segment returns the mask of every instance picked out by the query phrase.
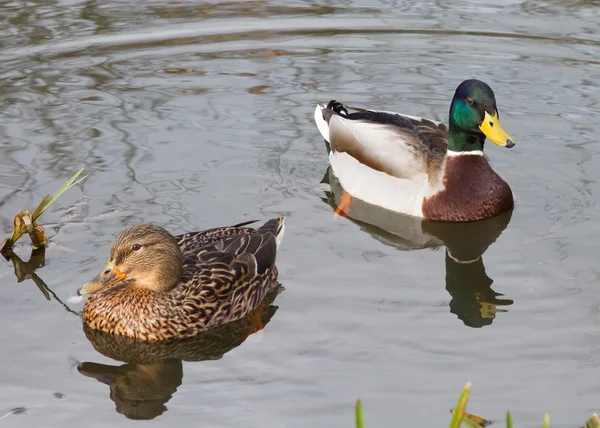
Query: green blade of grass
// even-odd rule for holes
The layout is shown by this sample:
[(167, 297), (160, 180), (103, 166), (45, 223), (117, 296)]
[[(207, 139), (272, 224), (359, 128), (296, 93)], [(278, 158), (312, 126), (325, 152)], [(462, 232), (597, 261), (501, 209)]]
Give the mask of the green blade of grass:
[(363, 418), (362, 407), (360, 399), (358, 399), (357, 398), (355, 407), (356, 421), (356, 428), (364, 428), (364, 422)]
[(32, 215), (33, 221), (37, 220), (46, 209), (59, 197), (67, 190), (80, 182), (88, 176), (84, 176), (76, 180), (83, 171), (83, 168), (82, 168), (74, 174), (65, 184), (54, 193), (50, 199), (44, 198), (40, 204), (36, 209)]
[(600, 419), (595, 412), (586, 422), (586, 428), (600, 428)]
[(511, 415), (509, 411), (507, 411), (506, 420), (506, 428), (513, 428), (513, 424)]
[(38, 218), (41, 214), (41, 210), (48, 205), (48, 201), (50, 200), (51, 196), (52, 195), (46, 195), (42, 200), (38, 206), (34, 211), (32, 215), (32, 219)]
[(546, 413), (544, 416), (543, 422), (542, 424), (542, 428), (549, 428), (549, 415)]
[(462, 392), (458, 400), (453, 417), (450, 424), (450, 428), (459, 428), (463, 419), (464, 413), (467, 405), (471, 384), (470, 382), (467, 382), (464, 387)]

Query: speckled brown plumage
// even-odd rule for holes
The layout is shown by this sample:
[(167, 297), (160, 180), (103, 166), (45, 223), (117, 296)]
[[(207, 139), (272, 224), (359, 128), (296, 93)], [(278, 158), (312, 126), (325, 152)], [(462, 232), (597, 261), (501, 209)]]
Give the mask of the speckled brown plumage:
[(512, 192), (508, 184), (497, 174), (493, 170), (484, 156), (480, 155), (462, 155), (447, 158), (444, 173), (444, 189), (434, 196), (423, 201), (423, 211), (424, 217), (430, 220), (449, 221), (474, 221), (494, 216), (511, 209), (514, 205)]
[(167, 271), (180, 272), (180, 278), (171, 289), (163, 289), (162, 284), (142, 286), (131, 280), (122, 281), (92, 294), (84, 304), (83, 319), (88, 327), (108, 333), (152, 341), (187, 338), (241, 318), (257, 307), (269, 291), (276, 287), (277, 271), (275, 264), (277, 243), (282, 234), (284, 217), (269, 221), (257, 229), (246, 227), (248, 223), (182, 235), (175, 237), (183, 259), (182, 269), (171, 269), (165, 254), (172, 250), (167, 238), (158, 236), (161, 232), (143, 230), (144, 225), (123, 232), (116, 240), (111, 251), (111, 262), (122, 256), (124, 263), (135, 253), (129, 250), (131, 244), (142, 239), (150, 245), (160, 238), (162, 246), (151, 253), (151, 260), (140, 258), (140, 263), (134, 263), (131, 270), (143, 265), (147, 270), (152, 268), (152, 262), (164, 264), (168, 269), (163, 269), (159, 272), (142, 272), (146, 278), (151, 274), (157, 279)]
[(250, 313), (239, 319), (185, 339), (174, 339), (157, 342), (146, 341), (124, 336), (108, 334), (84, 324), (83, 328), (85, 335), (96, 351), (105, 356), (114, 360), (130, 363), (143, 364), (155, 364), (165, 360), (176, 359), (187, 361), (200, 361), (221, 359), (223, 355), (244, 342), (249, 335), (266, 326), (279, 308), (273, 304), (281, 288), (276, 284), (259, 305)]
[(263, 328), (267, 325), (278, 309), (273, 303), (281, 287), (275, 287), (253, 311), (242, 318), (189, 338), (163, 341), (146, 341), (124, 336), (112, 335), (91, 328), (84, 324), (84, 333), (96, 351), (109, 358), (128, 363), (121, 365), (114, 365), (89, 362), (80, 362), (77, 367), (78, 371), (85, 376), (93, 378), (110, 386), (110, 399), (114, 401), (117, 412), (131, 419), (151, 419), (163, 413), (166, 409), (166, 404), (181, 384), (183, 373), (181, 361), (193, 361), (216, 360), (244, 342), (248, 336)]

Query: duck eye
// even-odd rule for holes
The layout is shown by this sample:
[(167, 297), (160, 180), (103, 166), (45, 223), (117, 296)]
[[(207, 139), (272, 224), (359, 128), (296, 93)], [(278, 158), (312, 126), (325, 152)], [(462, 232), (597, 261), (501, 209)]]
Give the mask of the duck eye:
[(132, 247), (132, 251), (137, 251), (141, 249), (141, 245), (139, 244), (134, 244)]
[(466, 97), (466, 100), (467, 104), (471, 106), (474, 103), (472, 98), (470, 97)]

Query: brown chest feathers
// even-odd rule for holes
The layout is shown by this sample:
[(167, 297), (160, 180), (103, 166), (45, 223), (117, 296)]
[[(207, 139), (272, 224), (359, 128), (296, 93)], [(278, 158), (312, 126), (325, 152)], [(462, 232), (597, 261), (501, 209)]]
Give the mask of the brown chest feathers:
[(491, 217), (511, 209), (514, 205), (512, 191), (506, 182), (497, 174), (493, 170), (486, 159), (480, 155), (460, 155), (447, 157), (444, 178), (445, 189), (433, 196), (424, 200), (422, 208), (424, 218), (432, 220), (445, 221), (473, 221)]

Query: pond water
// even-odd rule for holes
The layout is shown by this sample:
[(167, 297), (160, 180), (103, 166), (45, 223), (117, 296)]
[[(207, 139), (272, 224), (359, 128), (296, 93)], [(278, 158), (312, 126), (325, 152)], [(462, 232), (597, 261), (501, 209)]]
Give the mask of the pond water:
[[(5, 426), (134, 426), (133, 418), (147, 418), (151, 426), (275, 427), (352, 426), (354, 399), (362, 398), (367, 426), (445, 426), (464, 382), (473, 382), (470, 412), (498, 421), (509, 408), (518, 426), (538, 425), (547, 410), (555, 427), (581, 426), (591, 412), (600, 410), (600, 343), (600, 287), (597, 248), (600, 187), (600, 3), (596, 1), (395, 1), (391, 0), (198, 2), (43, 1), (0, 3), (0, 230), (8, 236), (18, 209), (33, 209), (45, 194), (52, 193), (82, 166), (88, 179), (68, 192), (41, 218), (51, 242), (45, 253), (17, 277), (11, 262), (0, 264), (0, 416), (14, 408), (26, 408), (1, 420)], [(175, 357), (153, 365), (110, 358), (83, 328), (77, 314), (83, 303), (67, 303), (70, 296), (104, 266), (114, 234), (132, 224), (152, 221), (178, 233), (255, 219), (263, 220), (287, 214), (286, 234), (277, 259), (283, 291), (260, 313), (267, 327), (257, 333), (245, 319), (218, 338), (175, 351)], [(404, 112), (445, 121), (455, 86), (467, 77), (487, 81), (495, 91), (503, 126), (518, 143), (511, 151), (488, 144), (485, 149), (496, 171), (510, 183), (517, 204), (513, 212), (481, 224), (456, 228), (422, 225), (358, 207), (352, 219), (332, 216), (337, 193), (325, 192), (321, 180), (330, 181), (325, 146), (312, 120), (315, 103), (337, 99), (353, 105)], [(30, 243), (23, 238), (14, 250), (23, 261), (29, 260)], [(35, 283), (49, 287), (48, 301)]]

